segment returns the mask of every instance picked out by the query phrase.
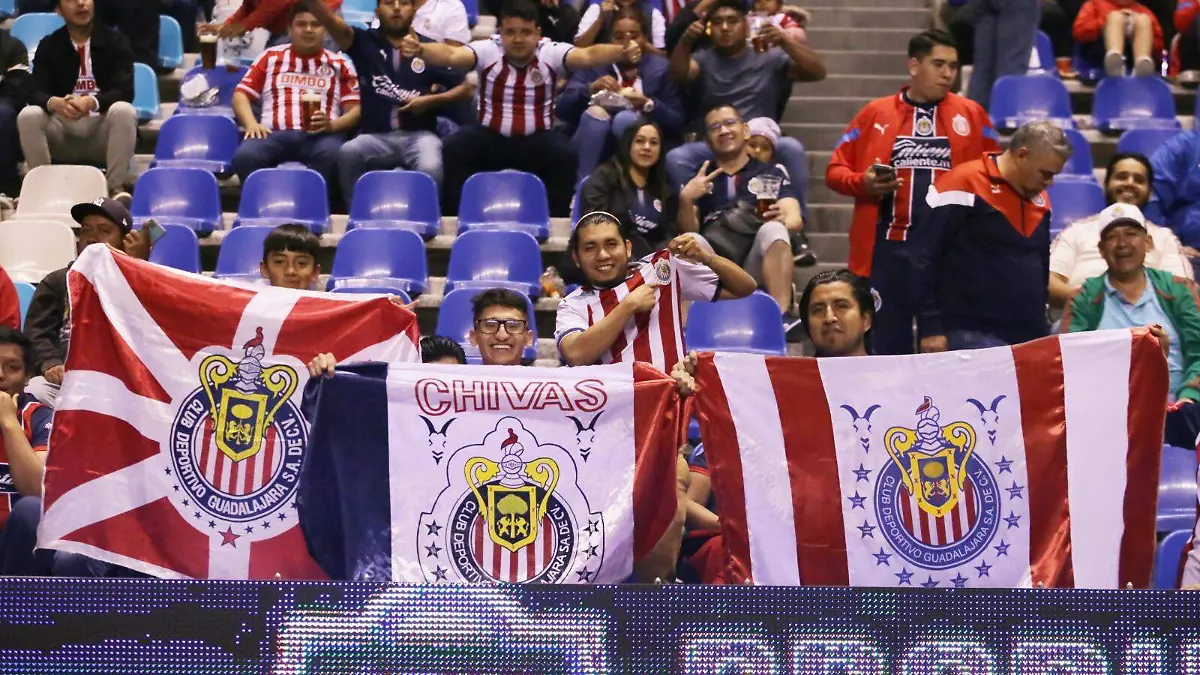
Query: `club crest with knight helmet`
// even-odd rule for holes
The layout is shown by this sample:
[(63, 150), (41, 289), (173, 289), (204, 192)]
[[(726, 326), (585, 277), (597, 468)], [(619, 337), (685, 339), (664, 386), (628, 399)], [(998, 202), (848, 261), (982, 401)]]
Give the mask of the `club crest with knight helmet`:
[(177, 487), (169, 493), (180, 512), (202, 530), (216, 529), (219, 524), (244, 523), (269, 518), (291, 503), (298, 481), (308, 430), (299, 410), (290, 400), (300, 384), (297, 368), (278, 363), (268, 365), (262, 328), (258, 327), (253, 338), (243, 344), (240, 356), (209, 353), (201, 359), (197, 369), (201, 385), (183, 398), (174, 420), (169, 442), (172, 466), (167, 476)]
[(977, 433), (971, 425), (962, 421), (941, 424), (941, 412), (927, 395), (915, 412), (917, 418), (915, 427), (894, 426), (884, 431), (883, 442), (890, 459), (876, 478), (874, 504), (882, 534), (902, 558), (924, 569), (947, 569), (961, 565), (982, 553), (999, 529), (1001, 500), (999, 487), (986, 463), (975, 452)]
[(427, 582), (460, 582), (559, 583), (591, 580), (604, 561), (604, 539), (603, 514), (591, 512), (587, 498), (576, 483), (577, 468), (569, 452), (557, 445), (540, 443), (518, 418), (505, 417), (477, 444), (455, 450), (446, 462), (447, 483), (430, 510), (421, 514), (416, 537), (417, 555)]

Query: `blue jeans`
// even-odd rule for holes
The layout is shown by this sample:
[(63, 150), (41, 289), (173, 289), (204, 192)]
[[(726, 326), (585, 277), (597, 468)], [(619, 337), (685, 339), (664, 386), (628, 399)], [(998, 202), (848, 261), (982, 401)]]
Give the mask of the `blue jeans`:
[(279, 130), (271, 132), (265, 139), (245, 139), (237, 149), (232, 162), (234, 170), (243, 185), (250, 174), (255, 170), (274, 167), (285, 162), (300, 162), (322, 175), (328, 183), (334, 181), (339, 149), (346, 141), (344, 134), (315, 134), (300, 130)]
[(358, 179), (369, 170), (388, 170), (401, 167), (429, 174), (439, 186), (443, 176), (442, 153), (442, 142), (435, 133), (424, 131), (409, 132), (401, 131), (372, 134), (361, 134), (340, 147), (337, 157), (338, 171), (343, 196), (348, 210), (352, 201), (354, 187)]
[(94, 578), (117, 575), (118, 571), (130, 572), (123, 568), (78, 554), (59, 552), (47, 549), (35, 550), (42, 506), (41, 499), (26, 496), (19, 499), (13, 504), (7, 523), (0, 538), (0, 575), (11, 576), (57, 576)]
[[(685, 144), (667, 153), (665, 167), (671, 187), (677, 190), (694, 176), (705, 161), (712, 161), (715, 157), (706, 143), (697, 141)], [(806, 191), (809, 177), (805, 149), (799, 140), (789, 137), (780, 137), (775, 145), (775, 154), (773, 159), (785, 168), (797, 193), (802, 209), (806, 210)]]
[(578, 155), (578, 165), (576, 181), (580, 182), (611, 155), (615, 147), (615, 142), (629, 125), (639, 118), (639, 114), (631, 110), (624, 110), (607, 119), (601, 119), (586, 112), (582, 115), (578, 128), (571, 141)]
[(994, 347), (1008, 346), (1008, 343), (992, 334), (980, 331), (966, 330), (951, 330), (947, 332), (948, 350), (952, 351), (982, 349)]
[(1027, 70), (1040, 16), (1040, 0), (971, 0), (971, 8), (974, 14), (974, 64), (969, 86), (969, 98), (989, 111), (992, 88), (996, 80), (1003, 76), (1024, 74)]

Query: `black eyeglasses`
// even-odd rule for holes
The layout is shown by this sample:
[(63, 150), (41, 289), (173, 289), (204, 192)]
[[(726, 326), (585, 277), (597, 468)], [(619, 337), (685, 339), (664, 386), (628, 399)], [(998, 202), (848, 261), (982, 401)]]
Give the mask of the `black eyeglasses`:
[(508, 320), (490, 319), (484, 319), (475, 321), (476, 328), (480, 333), (487, 334), (496, 334), (502, 325), (506, 332), (511, 335), (518, 335), (526, 332), (528, 324), (528, 320), (506, 319)]

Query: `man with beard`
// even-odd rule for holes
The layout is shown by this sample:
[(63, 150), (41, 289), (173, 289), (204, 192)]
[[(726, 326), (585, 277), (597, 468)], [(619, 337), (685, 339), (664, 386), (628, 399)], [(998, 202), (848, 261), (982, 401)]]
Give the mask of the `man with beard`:
[(753, 278), (732, 261), (715, 254), (694, 234), (677, 235), (666, 248), (630, 265), (631, 244), (614, 215), (595, 211), (582, 217), (572, 233), (568, 249), (587, 282), (562, 300), (557, 311), (555, 338), (564, 361), (571, 366), (630, 361), (644, 361), (667, 373), (686, 354), (680, 317), (682, 300), (703, 301), (745, 297), (757, 288)]
[(360, 134), (340, 147), (337, 160), (339, 179), (346, 206), (350, 207), (356, 180), (370, 169), (392, 169), (401, 167), (426, 173), (440, 184), (442, 176), (442, 144), (436, 133), (438, 108), (471, 99), (472, 89), (459, 72), (430, 66), (420, 59), (405, 57), (400, 50), (401, 42), (413, 29), (412, 23), (416, 10), (413, 0), (378, 0), (375, 11), (380, 27), (370, 30), (352, 27), (323, 3), (313, 2), (310, 6), (314, 15), (338, 45), (353, 61), (359, 79), (361, 107)]
[[(1086, 279), (1104, 274), (1107, 269), (1107, 264), (1100, 250), (1101, 230), (1106, 224), (1102, 213), (1092, 217), (1075, 221), (1057, 236), (1051, 247), (1049, 289), (1051, 307), (1062, 308), (1078, 292)], [(1154, 173), (1148, 158), (1138, 153), (1117, 153), (1107, 166), (1104, 184), (1108, 206), (1117, 203), (1132, 205), (1144, 211), (1149, 200), (1154, 179)], [(1150, 247), (1146, 253), (1146, 267), (1163, 270), (1188, 280), (1193, 280), (1193, 269), (1180, 241), (1170, 229), (1146, 221)]]

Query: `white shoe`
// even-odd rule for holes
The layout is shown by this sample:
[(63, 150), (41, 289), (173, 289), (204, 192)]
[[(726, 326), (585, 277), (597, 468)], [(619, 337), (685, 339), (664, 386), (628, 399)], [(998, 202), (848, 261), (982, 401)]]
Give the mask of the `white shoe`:
[(1104, 69), (1107, 76), (1112, 77), (1121, 77), (1125, 75), (1125, 61), (1124, 57), (1121, 53), (1114, 51), (1109, 51), (1104, 58)]
[(1140, 77), (1152, 77), (1157, 74), (1154, 62), (1149, 57), (1142, 57), (1136, 61), (1133, 71), (1134, 75)]

